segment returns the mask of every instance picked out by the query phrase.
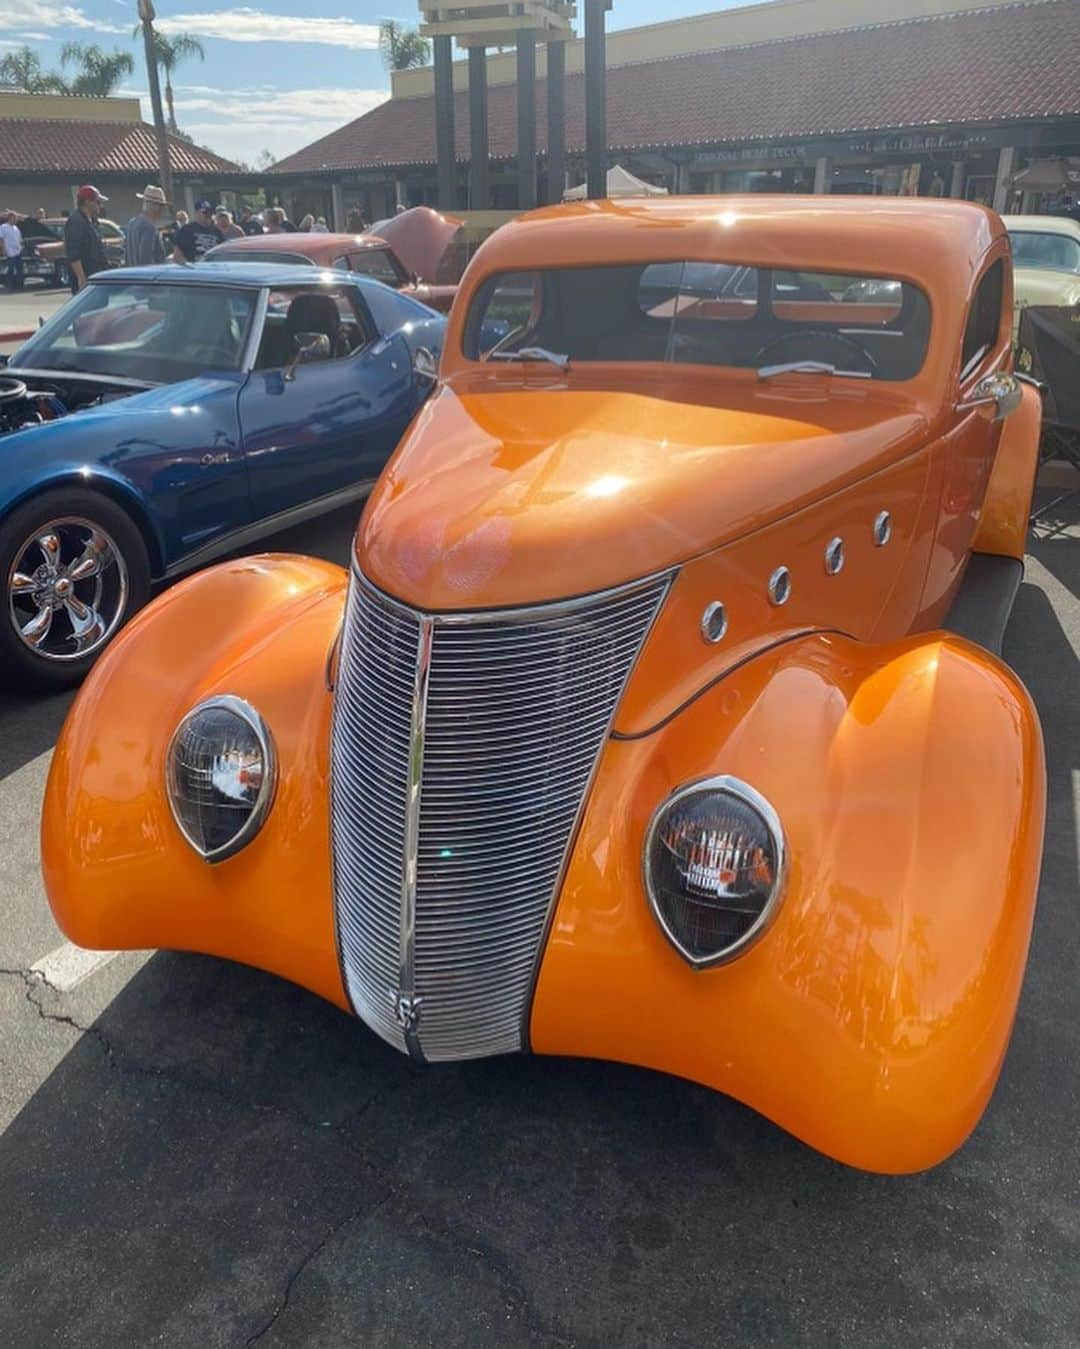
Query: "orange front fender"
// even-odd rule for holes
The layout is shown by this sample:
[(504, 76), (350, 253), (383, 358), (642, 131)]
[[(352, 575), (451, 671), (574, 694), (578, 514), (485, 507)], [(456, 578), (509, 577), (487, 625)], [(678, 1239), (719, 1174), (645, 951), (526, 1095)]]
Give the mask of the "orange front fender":
[[(983, 1112), (1004, 1058), (1025, 965), (1041, 857), (1046, 782), (1040, 729), (1028, 694), (1001, 662), (958, 639), (936, 634), (880, 648), (826, 635), (794, 641), (770, 651), (716, 684), (661, 728), (632, 740), (612, 740), (605, 750), (554, 917), (533, 1006), (530, 1037), (536, 1051), (623, 1060), (684, 1076), (738, 1097), (821, 1151), (849, 1164), (884, 1172), (911, 1172), (939, 1162), (965, 1139)], [(770, 800), (784, 825), (791, 864), (777, 918), (759, 943), (729, 965), (696, 972), (668, 945), (648, 907), (642, 879), (642, 845), (652, 812), (679, 784), (719, 772), (741, 778)]]
[[(257, 556), (222, 564), (172, 588), (134, 620), (103, 656), (82, 688), (58, 743), (46, 792), (42, 825), (42, 859), (47, 895), (60, 928), (78, 945), (108, 949), (159, 947), (196, 950), (249, 963), (284, 976), (345, 1007), (334, 934), (329, 831), (329, 731), (332, 700), (324, 679), (329, 653), (341, 622), (347, 577), (342, 569), (307, 557)], [(190, 706), (214, 693), (236, 693), (261, 711), (274, 736), (279, 764), (278, 792), (265, 825), (253, 842), (229, 860), (210, 866), (186, 844), (174, 823), (165, 793), (165, 754), (174, 728)]]

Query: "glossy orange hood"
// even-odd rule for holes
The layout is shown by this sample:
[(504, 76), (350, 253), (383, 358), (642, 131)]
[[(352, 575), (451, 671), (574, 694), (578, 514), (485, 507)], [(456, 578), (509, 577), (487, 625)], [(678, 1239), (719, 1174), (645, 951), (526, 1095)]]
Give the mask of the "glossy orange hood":
[(861, 390), (825, 396), (803, 376), (764, 386), (753, 382), (724, 387), (723, 406), (603, 388), (521, 387), (464, 392), (444, 385), (422, 411), (372, 494), (358, 531), (356, 549), (361, 568), (380, 588), (414, 606), (435, 610), (526, 604), (592, 592), (672, 566), (762, 526), (913, 450), (926, 437), (925, 419), (910, 401)]

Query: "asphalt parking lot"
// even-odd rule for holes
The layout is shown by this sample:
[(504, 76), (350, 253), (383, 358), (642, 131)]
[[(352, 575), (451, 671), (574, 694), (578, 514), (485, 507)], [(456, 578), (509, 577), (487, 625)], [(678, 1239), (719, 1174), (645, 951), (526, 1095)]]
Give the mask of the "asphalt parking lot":
[[(1074, 510), (1035, 537), (1005, 651), (1039, 704), (1048, 748), (1050, 800), (1044, 871), (1031, 962), (1014, 1039), (995, 1098), (971, 1142), (937, 1170), (914, 1178), (869, 1177), (823, 1159), (741, 1105), (681, 1081), (617, 1065), (520, 1057), (457, 1066), (415, 1067), (337, 1010), (266, 974), (189, 954), (123, 954), (94, 969), (46, 965), (49, 983), (31, 968), (63, 944), (47, 913), (38, 876), (36, 822), (50, 751), (69, 699), (0, 698), (0, 1345), (101, 1346), (583, 1345), (785, 1346), (794, 1349), (990, 1349), (1023, 1345), (1073, 1349), (1080, 1340), (1080, 1254), (1078, 814), (1080, 807), (1080, 511)], [(354, 518), (352, 510), (273, 540), (273, 546), (343, 557)]]

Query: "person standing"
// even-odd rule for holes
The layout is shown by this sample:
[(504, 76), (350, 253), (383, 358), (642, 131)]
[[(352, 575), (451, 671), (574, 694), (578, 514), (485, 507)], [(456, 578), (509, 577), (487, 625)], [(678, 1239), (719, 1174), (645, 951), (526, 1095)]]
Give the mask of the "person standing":
[(245, 231), (235, 222), (231, 213), (223, 207), (219, 207), (214, 214), (214, 222), (225, 240), (245, 237)]
[(129, 266), (163, 264), (166, 260), (165, 246), (158, 226), (168, 204), (163, 190), (160, 186), (148, 184), (142, 193), (135, 196), (142, 201), (141, 212), (133, 217), (125, 227), (125, 264)]
[(65, 252), (73, 295), (81, 290), (93, 274), (107, 269), (108, 263), (96, 222), (101, 213), (101, 207), (108, 200), (93, 185), (84, 185), (78, 189), (76, 196), (76, 210), (69, 216), (64, 229)]
[(201, 199), (195, 203), (195, 217), (177, 231), (173, 239), (173, 260), (178, 263), (194, 263), (200, 260), (210, 248), (224, 241), (224, 237), (214, 222), (212, 215), (212, 203), (206, 199)]
[(262, 224), (249, 207), (245, 206), (241, 213), (240, 225), (244, 234), (250, 236), (262, 235), (264, 231)]
[(314, 216), (309, 212), (302, 218), (298, 227), (298, 232), (311, 232), (315, 222)]
[(312, 232), (319, 233), (329, 233), (326, 217), (319, 216), (312, 227)]
[(11, 291), (22, 290), (24, 278), (23, 243), (22, 234), (17, 223), (18, 218), (14, 210), (4, 213), (3, 222), (0, 226), (0, 241), (6, 264), (5, 284), (7, 289)]

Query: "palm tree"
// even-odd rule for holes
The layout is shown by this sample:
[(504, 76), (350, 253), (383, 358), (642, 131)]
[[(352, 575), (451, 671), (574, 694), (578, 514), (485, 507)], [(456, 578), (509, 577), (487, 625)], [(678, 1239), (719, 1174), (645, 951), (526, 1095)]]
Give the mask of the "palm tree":
[(133, 74), (134, 62), (131, 54), (115, 49), (110, 53), (95, 45), (86, 45), (76, 42), (67, 42), (61, 50), (61, 63), (66, 66), (71, 61), (81, 66), (81, 72), (70, 81), (69, 89), (72, 94), (105, 97), (112, 94), (123, 76)]
[(417, 30), (408, 28), (392, 19), (383, 19), (379, 26), (379, 47), (384, 65), (389, 69), (395, 71), (426, 65), (430, 58), (430, 49), (428, 41), (420, 35)]
[(29, 93), (63, 93), (68, 92), (65, 82), (59, 75), (43, 72), (38, 54), (27, 45), (5, 54), (0, 60), (0, 82)]
[[(168, 110), (169, 129), (174, 133), (178, 130), (175, 116), (173, 88), (171, 82), (171, 74), (182, 61), (196, 56), (201, 60), (205, 60), (205, 51), (200, 39), (182, 32), (171, 37), (153, 29), (153, 45), (156, 62), (165, 77), (165, 94)], [(143, 31), (140, 24), (133, 31), (133, 37), (139, 37)]]

